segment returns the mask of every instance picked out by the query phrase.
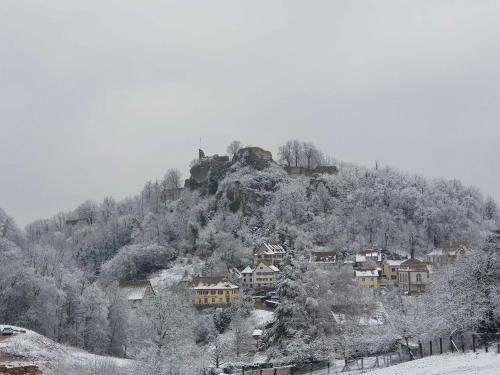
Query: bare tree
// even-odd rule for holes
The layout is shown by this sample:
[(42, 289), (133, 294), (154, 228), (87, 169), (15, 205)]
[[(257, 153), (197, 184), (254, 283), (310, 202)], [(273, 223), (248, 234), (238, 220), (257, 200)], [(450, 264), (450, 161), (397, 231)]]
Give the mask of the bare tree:
[(293, 142), (291, 141), (287, 141), (284, 145), (279, 147), (278, 153), (280, 160), (285, 162), (289, 168), (292, 164), (293, 158)]
[(312, 143), (306, 142), (305, 141), (302, 145), (303, 153), (306, 163), (307, 168), (313, 168), (321, 164), (324, 158), (321, 151)]
[(295, 167), (298, 167), (301, 161), (303, 153), (303, 148), (301, 142), (297, 141), (299, 140), (296, 140), (292, 141), (292, 155), (295, 165)]
[(164, 177), (165, 184), (167, 189), (173, 189), (180, 188), (181, 186), (181, 180), (182, 176), (179, 170), (175, 168), (171, 168), (167, 170), (167, 172)]
[(230, 158), (231, 158), (241, 149), (241, 145), (242, 146), (240, 141), (235, 140), (230, 144), (227, 147), (226, 151)]

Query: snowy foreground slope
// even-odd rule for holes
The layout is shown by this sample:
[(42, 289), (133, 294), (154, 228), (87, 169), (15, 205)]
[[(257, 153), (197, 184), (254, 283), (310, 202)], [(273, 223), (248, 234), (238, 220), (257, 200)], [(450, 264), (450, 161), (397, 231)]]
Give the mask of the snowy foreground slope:
[[(67, 346), (57, 343), (46, 337), (29, 330), (25, 330), (25, 333), (17, 333), (13, 336), (7, 338), (3, 338), (0, 342), (0, 354), (7, 354), (22, 358), (19, 359), (19, 364), (36, 364), (44, 374), (66, 374), (68, 375), (79, 374), (85, 375), (90, 374), (133, 374), (132, 370), (134, 366), (134, 362), (130, 360), (95, 355), (76, 348)], [(22, 328), (14, 327), (14, 329), (23, 330)], [(0, 330), (6, 326), (0, 325)]]
[(369, 373), (372, 375), (452, 375), (464, 374), (469, 375), (473, 374), (482, 375), (496, 375), (500, 374), (500, 354), (491, 353), (481, 353), (451, 354), (429, 357), (374, 371)]

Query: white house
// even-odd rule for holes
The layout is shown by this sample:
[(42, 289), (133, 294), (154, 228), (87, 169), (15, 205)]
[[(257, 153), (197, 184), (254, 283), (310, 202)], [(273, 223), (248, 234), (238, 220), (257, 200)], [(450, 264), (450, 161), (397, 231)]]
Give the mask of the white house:
[(264, 262), (260, 262), (253, 268), (247, 266), (241, 273), (240, 279), (242, 286), (246, 287), (259, 288), (274, 288), (278, 275), (280, 271), (277, 266), (272, 265), (268, 265)]

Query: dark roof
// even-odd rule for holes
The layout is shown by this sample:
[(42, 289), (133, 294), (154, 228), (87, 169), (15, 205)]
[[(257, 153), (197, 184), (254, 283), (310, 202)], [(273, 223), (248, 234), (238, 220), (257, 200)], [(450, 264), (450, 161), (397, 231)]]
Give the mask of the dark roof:
[(406, 269), (418, 271), (427, 271), (428, 269), (426, 264), (418, 259), (410, 258), (401, 263), (400, 268), (401, 271), (404, 271)]
[(310, 255), (315, 259), (313, 260), (317, 262), (324, 261), (334, 261), (336, 258), (336, 252), (334, 251), (314, 251), (310, 253), (312, 254)]

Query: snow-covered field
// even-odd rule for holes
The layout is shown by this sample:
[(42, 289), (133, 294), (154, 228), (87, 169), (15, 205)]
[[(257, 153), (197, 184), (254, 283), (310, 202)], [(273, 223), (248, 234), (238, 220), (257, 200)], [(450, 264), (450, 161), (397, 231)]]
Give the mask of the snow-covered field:
[[(371, 375), (467, 375), (500, 375), (500, 355), (494, 352), (486, 353), (449, 354), (439, 355), (416, 360), (372, 371), (365, 369), (365, 372)], [(316, 371), (312, 374), (317, 375), (325, 375), (329, 372), (325, 369)], [(339, 374), (343, 364), (339, 361), (337, 369)], [(346, 374), (356, 374), (361, 372), (354, 371)], [(329, 374), (336, 374), (333, 368)]]
[(392, 367), (371, 372), (371, 374), (376, 375), (428, 375), (465, 374), (496, 375), (500, 374), (500, 354), (489, 352), (491, 353), (481, 353), (451, 354), (429, 357), (405, 363)]
[[(23, 357), (19, 364), (36, 364), (43, 372), (43, 374), (65, 374), (69, 375), (78, 374), (86, 375), (87, 374), (132, 374), (131, 370), (134, 366), (134, 362), (130, 360), (94, 355), (76, 348), (67, 346), (57, 343), (46, 337), (29, 330), (24, 333), (18, 333), (5, 339), (0, 342), (0, 353), (8, 354)], [(21, 330), (23, 328), (13, 327), (15, 329)], [(0, 324), (0, 330), (5, 326)]]
[(273, 311), (262, 310), (260, 309), (256, 309), (251, 312), (251, 314), (249, 318), (248, 317), (249, 322), (253, 327), (254, 328), (263, 328), (265, 325), (273, 320)]

